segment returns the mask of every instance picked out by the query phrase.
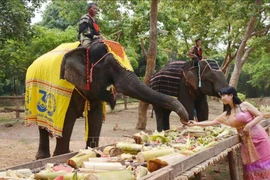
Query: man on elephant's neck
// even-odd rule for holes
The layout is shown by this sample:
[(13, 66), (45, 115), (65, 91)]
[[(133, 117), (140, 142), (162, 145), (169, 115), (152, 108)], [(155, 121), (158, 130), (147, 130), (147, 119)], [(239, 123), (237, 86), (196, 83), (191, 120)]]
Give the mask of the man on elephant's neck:
[(96, 21), (95, 17), (98, 12), (98, 5), (95, 3), (89, 3), (87, 8), (88, 12), (88, 14), (83, 15), (80, 20), (79, 25), (79, 31), (78, 38), (81, 43), (82, 46), (87, 47), (90, 45), (93, 40), (100, 37), (100, 32), (97, 20)]
[(193, 60), (200, 60), (204, 59), (202, 55), (201, 40), (202, 39), (196, 39), (195, 42), (195, 46), (192, 47), (190, 51), (189, 51), (187, 55)]

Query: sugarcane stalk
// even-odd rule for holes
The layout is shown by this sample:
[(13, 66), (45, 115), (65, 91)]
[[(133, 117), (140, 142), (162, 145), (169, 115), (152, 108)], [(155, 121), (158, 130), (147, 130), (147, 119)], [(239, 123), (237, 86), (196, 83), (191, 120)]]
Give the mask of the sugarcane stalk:
[[(19, 169), (17, 170), (8, 170), (3, 173), (4, 176), (4, 173), (6, 177), (12, 177), (23, 178), (27, 178), (31, 176), (32, 175), (32, 171), (29, 169)], [(1, 179), (1, 174), (0, 177)]]
[(119, 171), (112, 171), (106, 172), (94, 173), (90, 173), (88, 177), (90, 178), (88, 179), (95, 180), (107, 180), (111, 179), (116, 180), (135, 180), (134, 174), (133, 176), (130, 171), (126, 170), (121, 170)]
[(179, 151), (181, 152), (180, 153), (184, 155), (192, 155), (196, 153), (192, 150), (184, 149), (183, 149)]
[[(75, 173), (67, 173), (62, 171), (59, 171), (55, 172), (41, 172), (34, 175), (35, 180), (36, 179), (43, 180), (51, 180), (57, 178), (59, 176), (64, 176), (64, 180), (69, 180), (73, 179)], [(89, 179), (88, 176), (88, 174), (84, 173), (77, 173), (77, 180), (82, 180)]]
[(170, 154), (168, 155), (162, 156), (155, 158), (152, 159), (147, 162), (147, 168), (149, 172), (153, 172), (168, 165), (170, 165), (178, 163), (179, 161), (184, 159), (187, 158), (187, 157), (181, 154), (177, 153), (172, 153), (174, 154)]
[(79, 168), (79, 171), (82, 173), (89, 173), (87, 174), (92, 173), (102, 172), (106, 172), (109, 170), (98, 170), (96, 169), (92, 170), (94, 169), (83, 168)]
[(118, 148), (122, 150), (123, 152), (132, 154), (136, 154), (141, 151), (142, 147), (142, 145), (138, 144), (123, 142), (118, 142), (116, 146)]
[(136, 177), (136, 179), (139, 179), (147, 175), (148, 173), (148, 169), (146, 167), (142, 166), (138, 166), (135, 171)]
[(168, 155), (166, 154), (171, 154), (175, 152), (174, 149), (175, 148), (163, 148), (159, 149), (152, 150), (140, 152), (137, 154), (137, 162), (141, 162), (148, 161), (151, 159), (161, 156)]
[(82, 167), (84, 168), (92, 170), (122, 170), (126, 168), (120, 163), (118, 162), (113, 163), (109, 162), (88, 162), (84, 161)]
[(81, 150), (78, 154), (71, 158), (67, 160), (67, 164), (71, 166), (72, 167), (77, 169), (77, 168), (81, 167), (83, 161), (89, 161), (87, 160), (91, 157), (96, 157), (96, 152), (95, 152), (91, 149), (87, 149), (85, 150)]
[(108, 162), (109, 160), (109, 158), (103, 158), (101, 157), (97, 158), (93, 158), (91, 157), (87, 160), (90, 162)]
[(103, 149), (103, 153), (106, 155), (109, 155), (110, 150), (116, 146), (107, 146)]
[(123, 152), (120, 148), (114, 147), (111, 149), (110, 148), (109, 155), (111, 157), (113, 157), (120, 156)]

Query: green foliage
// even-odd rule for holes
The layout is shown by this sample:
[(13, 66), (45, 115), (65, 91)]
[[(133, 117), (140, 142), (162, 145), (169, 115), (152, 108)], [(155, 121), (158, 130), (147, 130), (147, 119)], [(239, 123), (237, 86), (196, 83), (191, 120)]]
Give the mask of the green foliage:
[(247, 97), (261, 97), (270, 96), (270, 85), (269, 78), (270, 74), (269, 69), (270, 68), (269, 53), (267, 50), (268, 46), (267, 42), (264, 42), (265, 46), (266, 47), (257, 48), (250, 56), (248, 61), (244, 67), (239, 80), (239, 88), (242, 88), (241, 92), (245, 92), (247, 95)]
[[(211, 1), (183, 0), (179, 1), (171, 0), (161, 0), (158, 5), (158, 52), (156, 62), (156, 70), (161, 68), (170, 61), (179, 60), (188, 60), (187, 52), (194, 43), (195, 38), (201, 38), (203, 43), (203, 48), (204, 54), (210, 59), (215, 59), (221, 65), (225, 55), (227, 53), (233, 56), (242, 41), (247, 24), (250, 18), (258, 12), (256, 7), (254, 1), (219, 0)], [(10, 94), (23, 92), (23, 88), (25, 72), (34, 59), (64, 42), (73, 42), (77, 40), (77, 24), (81, 16), (86, 13), (87, 0), (73, 1), (51, 1), (46, 8), (43, 14), (43, 20), (39, 25), (31, 26), (30, 21), (35, 8), (39, 7), (42, 1), (38, 0), (15, 0), (11, 1), (5, 1), (0, 4), (0, 17), (3, 21), (0, 22), (0, 62), (1, 66), (0, 71), (0, 94)], [(117, 39), (125, 48), (127, 54), (135, 71), (138, 76), (143, 76), (145, 72), (146, 61), (141, 49), (140, 40), (144, 42), (146, 53), (148, 52), (150, 19), (149, 15), (150, 9), (151, 1), (137, 0), (119, 0), (115, 1), (107, 0), (97, 0), (100, 11), (96, 18), (98, 19), (102, 35), (107, 38), (113, 40)], [(254, 96), (265, 96), (270, 94), (270, 86), (268, 78), (270, 65), (268, 59), (270, 52), (270, 38), (269, 32), (264, 35), (260, 34), (252, 37), (248, 42), (248, 47), (254, 47), (255, 49), (248, 59), (248, 63), (244, 66), (239, 82), (239, 88), (240, 92), (245, 93), (247, 97)], [(269, 14), (269, 6), (263, 1), (264, 12), (262, 17), (258, 16), (254, 29), (260, 31), (270, 22), (264, 21)], [(220, 44), (227, 45), (232, 42), (231, 47), (226, 50), (220, 48)], [(119, 30), (121, 34), (111, 35)]]
[(251, 99), (247, 99), (245, 94), (241, 93), (238, 92), (237, 95), (242, 102), (245, 101), (249, 102), (250, 103), (254, 106), (257, 107), (258, 105), (252, 100)]
[(62, 43), (67, 42), (72, 42), (76, 41), (76, 29), (73, 27), (69, 27), (64, 31), (57, 29), (49, 29), (39, 26), (33, 26), (33, 37), (28, 42), (24, 41), (9, 40), (5, 43), (4, 48), (0, 50), (0, 63), (3, 64), (0, 73), (0, 78), (2, 83), (0, 85), (0, 94), (4, 93), (9, 95), (18, 94), (16, 95), (24, 93), (24, 88), (25, 74), (28, 67), (34, 60), (43, 54), (53, 49)]
[(254, 106), (258, 108), (258, 106), (256, 102), (250, 99), (245, 100)]
[(269, 53), (267, 53), (265, 52), (265, 48), (263, 48), (255, 54), (253, 55), (259, 55), (260, 59), (260, 63), (259, 64), (256, 56), (251, 56), (251, 59), (253, 59), (253, 61), (247, 65), (247, 70), (251, 75), (251, 79), (247, 82), (256, 87), (260, 89), (268, 89), (270, 88), (270, 84), (269, 79), (270, 74), (269, 70), (270, 68)]
[(85, 1), (52, 1), (52, 2), (48, 4), (42, 16), (42, 20), (39, 24), (39, 25), (44, 26), (48, 28), (55, 28), (59, 29), (64, 30), (69, 26), (77, 26), (81, 16), (87, 13), (87, 2)]
[(0, 20), (1, 18), (0, 27), (0, 48), (3, 48), (2, 47), (8, 39), (22, 40), (26, 40), (30, 35), (29, 32), (31, 32), (30, 21), (31, 23), (31, 17), (33, 17), (33, 13), (36, 8), (39, 7), (42, 1), (40, 0), (5, 0), (0, 2)]
[(241, 93), (237, 93), (237, 95), (241, 101), (245, 101), (246, 99), (246, 95)]
[(138, 56), (134, 49), (130, 47), (129, 47), (125, 49), (125, 51), (130, 61), (133, 68), (136, 69), (138, 68), (138, 60), (137, 62)]

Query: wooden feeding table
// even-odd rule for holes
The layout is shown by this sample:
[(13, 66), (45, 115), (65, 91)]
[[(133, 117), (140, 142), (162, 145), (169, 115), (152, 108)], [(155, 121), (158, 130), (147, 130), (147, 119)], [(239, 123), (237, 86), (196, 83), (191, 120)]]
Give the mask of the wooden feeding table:
[[(234, 150), (240, 147), (240, 139), (238, 135), (233, 135), (217, 143), (211, 147), (200, 151), (192, 155), (182, 157), (184, 158), (174, 159), (170, 164), (147, 175), (139, 179), (144, 180), (187, 180), (194, 175), (198, 180), (201, 179), (201, 172), (205, 170), (208, 166), (217, 162), (223, 157), (227, 156), (230, 170), (230, 180), (238, 180), (237, 165), (235, 159)], [(17, 166), (12, 167), (7, 169), (14, 170), (22, 169), (26, 168), (30, 169), (34, 172), (38, 171), (48, 163), (64, 163), (70, 158), (76, 155), (79, 152), (73, 152), (75, 153), (70, 153), (45, 159), (32, 162)], [(270, 122), (264, 119), (260, 124), (268, 131)], [(96, 150), (102, 150), (106, 147), (100, 147)], [(173, 156), (167, 155), (171, 158)]]
[[(240, 140), (239, 135), (234, 135), (220, 142), (209, 148), (194, 154), (180, 161), (165, 167), (147, 175), (142, 178), (142, 180), (173, 180), (171, 179), (180, 180), (186, 180), (191, 177), (195, 175), (196, 179), (201, 179), (200, 172), (210, 165), (215, 163), (219, 161), (222, 157), (228, 156), (228, 160), (231, 180), (238, 180), (237, 168), (233, 149), (234, 150), (240, 147)], [(260, 124), (264, 127), (269, 135), (269, 126), (270, 122), (267, 120), (263, 120)]]

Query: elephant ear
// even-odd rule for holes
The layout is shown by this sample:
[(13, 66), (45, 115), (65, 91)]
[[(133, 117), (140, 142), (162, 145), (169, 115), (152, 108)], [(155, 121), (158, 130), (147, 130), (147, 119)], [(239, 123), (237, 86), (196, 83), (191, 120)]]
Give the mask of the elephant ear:
[(187, 72), (186, 77), (186, 82), (196, 90), (198, 89), (198, 81), (199, 81), (197, 72), (194, 68), (194, 70), (191, 70)]
[(62, 62), (61, 67), (60, 77), (61, 79), (65, 79), (74, 85), (78, 88), (82, 90), (86, 88), (86, 64), (85, 66), (86, 59), (85, 61), (86, 55), (86, 48), (80, 47), (79, 47), (65, 54), (65, 55)]

